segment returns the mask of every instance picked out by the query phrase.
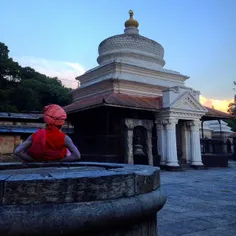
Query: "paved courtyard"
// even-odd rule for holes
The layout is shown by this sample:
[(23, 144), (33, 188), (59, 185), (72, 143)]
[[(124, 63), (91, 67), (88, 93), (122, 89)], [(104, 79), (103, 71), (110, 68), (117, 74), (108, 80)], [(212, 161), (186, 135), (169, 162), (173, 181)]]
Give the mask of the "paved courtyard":
[(229, 168), (211, 168), (207, 170), (188, 170), (181, 172), (167, 172), (163, 171), (161, 174), (161, 184), (167, 196), (167, 201), (164, 207), (158, 214), (159, 230), (159, 236), (178, 236), (182, 235), (189, 236), (236, 236), (236, 162), (229, 162)]

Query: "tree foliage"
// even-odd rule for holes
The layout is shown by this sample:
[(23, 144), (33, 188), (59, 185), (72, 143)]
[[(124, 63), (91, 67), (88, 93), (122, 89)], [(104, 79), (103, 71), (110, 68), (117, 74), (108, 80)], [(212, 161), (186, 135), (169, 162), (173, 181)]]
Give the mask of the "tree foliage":
[(29, 67), (22, 67), (16, 62), (11, 58), (9, 58), (9, 52), (8, 47), (4, 44), (0, 42), (0, 112), (20, 112), (41, 111), (45, 105), (54, 103), (59, 105), (64, 106), (72, 102), (72, 98), (70, 94), (71, 90), (63, 86), (61, 82), (58, 78), (52, 78), (37, 72), (33, 69)]
[[(232, 115), (236, 117), (236, 96), (235, 94), (234, 101), (229, 104), (228, 107), (228, 112)], [(236, 86), (236, 81), (232, 82), (234, 83), (234, 86)], [(235, 91), (235, 88), (234, 89)]]

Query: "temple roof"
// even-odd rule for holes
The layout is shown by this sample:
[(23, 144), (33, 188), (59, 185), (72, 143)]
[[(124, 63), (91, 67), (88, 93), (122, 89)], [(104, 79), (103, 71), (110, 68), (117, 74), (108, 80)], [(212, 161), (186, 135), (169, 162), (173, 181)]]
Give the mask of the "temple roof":
[[(148, 111), (158, 111), (162, 106), (162, 96), (153, 97), (137, 96), (130, 95), (126, 94), (116, 93), (111, 93), (109, 94), (96, 96), (85, 98), (68, 105), (64, 107), (65, 111), (69, 114), (75, 113), (80, 111), (102, 106), (109, 106), (125, 108), (134, 109), (140, 109)], [(227, 113), (210, 108), (205, 107), (208, 111), (202, 118), (202, 120), (206, 120), (227, 119), (231, 119), (234, 117)]]
[(217, 110), (216, 110), (212, 108), (207, 107), (205, 108), (209, 111), (202, 117), (202, 120), (208, 120), (223, 119), (232, 119), (235, 117), (227, 113)]
[(104, 65), (111, 62), (116, 61), (122, 61), (127, 63), (142, 66), (144, 62), (147, 66), (161, 68), (165, 65), (164, 56), (164, 49), (160, 44), (155, 41), (140, 35), (139, 34), (138, 25), (139, 25), (138, 21), (134, 20), (133, 17), (134, 14), (132, 10), (129, 11), (130, 18), (125, 23), (125, 27), (124, 34), (115, 35), (104, 40), (100, 44), (98, 49), (99, 55), (97, 61), (100, 65)]
[(145, 110), (154, 111), (158, 110), (161, 106), (161, 97), (153, 97), (133, 96), (125, 94), (115, 93), (110, 93), (112, 94), (96, 96), (88, 98), (83, 99), (77, 102), (75, 102), (71, 104), (64, 107), (65, 111), (69, 114), (71, 113), (75, 113), (80, 111), (90, 109), (101, 106), (110, 106), (135, 109), (140, 109)]

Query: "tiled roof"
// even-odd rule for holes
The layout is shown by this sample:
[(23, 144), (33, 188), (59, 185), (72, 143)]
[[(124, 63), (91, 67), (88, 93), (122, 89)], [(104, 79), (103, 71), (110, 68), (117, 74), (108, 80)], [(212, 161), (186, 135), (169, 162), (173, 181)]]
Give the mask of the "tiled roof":
[(43, 117), (43, 115), (41, 114), (25, 113), (14, 113), (0, 112), (0, 118), (7, 119), (5, 118), (10, 119), (22, 119), (33, 120), (37, 120)]
[[(162, 98), (163, 97), (152, 97), (136, 96), (125, 94), (116, 93), (112, 93), (112, 94), (96, 96), (88, 98), (83, 99), (77, 102), (75, 102), (71, 104), (64, 107), (65, 110), (68, 114), (77, 112), (83, 110), (89, 109), (101, 106), (111, 106), (127, 108), (136, 109), (140, 109), (152, 111), (156, 111), (161, 108)], [(203, 120), (212, 119), (231, 119), (234, 117), (233, 116), (227, 113), (207, 107), (205, 108), (209, 111), (203, 116)]]
[(228, 113), (223, 112), (218, 110), (216, 110), (212, 108), (207, 107), (205, 108), (209, 111), (204, 115), (203, 119), (205, 118), (209, 118), (213, 119), (211, 118), (215, 119), (213, 118), (220, 119), (230, 119), (234, 118), (233, 116)]
[(113, 93), (111, 94), (98, 96), (84, 99), (66, 106), (64, 108), (67, 113), (75, 113), (75, 112), (100, 106), (114, 106), (119, 107), (136, 109), (151, 110), (157, 110), (160, 108), (161, 104), (161, 97), (153, 97), (133, 96), (125, 94)]

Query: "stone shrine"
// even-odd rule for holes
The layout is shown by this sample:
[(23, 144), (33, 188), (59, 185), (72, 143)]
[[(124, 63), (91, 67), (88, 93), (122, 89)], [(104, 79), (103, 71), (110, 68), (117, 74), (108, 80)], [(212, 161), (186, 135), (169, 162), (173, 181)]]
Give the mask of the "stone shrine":
[(125, 23), (124, 33), (110, 37), (101, 42), (98, 48), (99, 55), (97, 61), (99, 65), (77, 78), (80, 85), (72, 94), (74, 102), (65, 107), (69, 119), (74, 126), (74, 134), (73, 139), (80, 149), (84, 160), (89, 161), (102, 161), (138, 164), (160, 165), (166, 168), (179, 168), (183, 163), (196, 167), (202, 167), (202, 163), (199, 132), (201, 119), (210, 115), (212, 119), (211, 110), (201, 105), (199, 99), (200, 92), (185, 86), (185, 82), (189, 77), (178, 72), (164, 68), (165, 64), (164, 57), (164, 48), (158, 43), (139, 34), (138, 28), (139, 24), (133, 17), (134, 13), (130, 9), (129, 13), (130, 17)]

